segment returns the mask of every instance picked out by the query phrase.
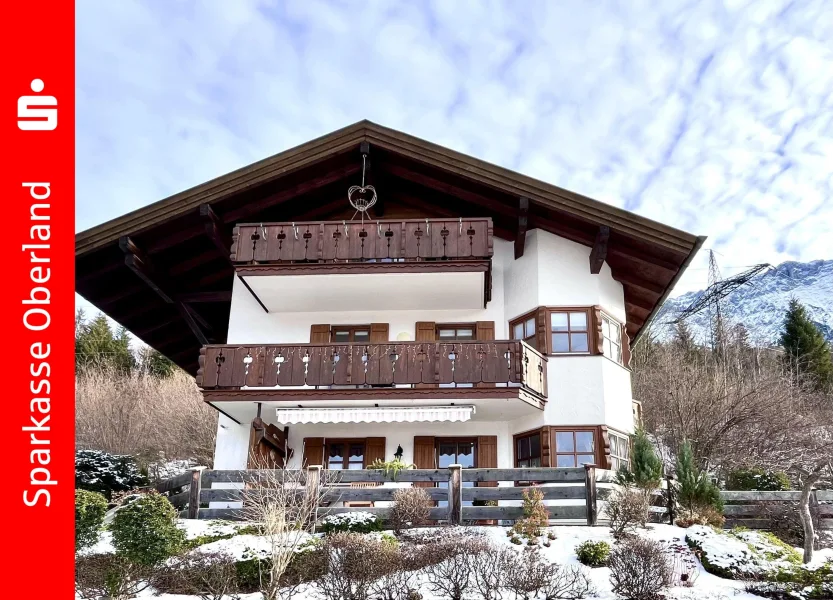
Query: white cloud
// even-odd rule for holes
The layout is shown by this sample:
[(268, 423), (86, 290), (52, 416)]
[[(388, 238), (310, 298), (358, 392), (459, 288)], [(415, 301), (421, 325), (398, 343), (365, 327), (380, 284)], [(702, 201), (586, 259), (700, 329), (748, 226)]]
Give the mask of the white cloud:
[[(833, 235), (833, 19), (825, 1), (721, 3), (449, 2), (219, 2), (191, 3), (84, 0), (77, 2), (78, 229), (83, 229), (365, 117), (695, 233), (708, 235), (728, 274), (751, 263), (830, 258)], [(678, 292), (701, 287), (706, 280), (704, 255), (681, 282)]]

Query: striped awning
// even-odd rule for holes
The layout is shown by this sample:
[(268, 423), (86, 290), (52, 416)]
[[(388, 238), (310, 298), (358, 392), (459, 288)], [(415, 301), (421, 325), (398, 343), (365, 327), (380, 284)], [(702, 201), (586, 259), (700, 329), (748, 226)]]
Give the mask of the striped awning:
[(350, 407), (328, 408), (277, 408), (277, 422), (283, 424), (312, 423), (347, 423), (370, 422), (422, 422), (443, 421), (450, 422), (470, 420), (475, 411), (475, 406), (426, 406), (422, 407)]

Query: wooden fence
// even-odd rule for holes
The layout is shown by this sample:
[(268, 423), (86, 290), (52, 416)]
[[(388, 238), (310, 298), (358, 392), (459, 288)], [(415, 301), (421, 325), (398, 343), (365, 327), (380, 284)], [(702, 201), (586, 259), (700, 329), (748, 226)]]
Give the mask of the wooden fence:
[[(752, 529), (768, 529), (772, 527), (774, 518), (779, 518), (778, 506), (786, 504), (794, 506), (798, 503), (801, 492), (797, 491), (722, 491), (721, 496), (724, 502), (724, 512), (727, 527), (742, 526)], [(818, 515), (819, 527), (825, 529), (833, 529), (833, 490), (815, 490), (811, 492), (810, 501), (811, 512)]]
[[(343, 506), (343, 502), (384, 503), (392, 502), (395, 492), (405, 484), (433, 485), (424, 489), (439, 505), (431, 511), (430, 519), (455, 524), (481, 520), (515, 520), (524, 516), (521, 503), (526, 486), (502, 485), (498, 483), (536, 482), (546, 501), (564, 501), (547, 507), (551, 519), (596, 525), (600, 515), (599, 502), (605, 498), (610, 488), (597, 488), (597, 481), (609, 481), (609, 473), (589, 465), (577, 468), (481, 469), (466, 469), (453, 465), (446, 469), (409, 469), (400, 472), (394, 481), (379, 470), (326, 471), (319, 466), (308, 467), (302, 474), (293, 473), (292, 481), (299, 481), (313, 494), (323, 496), (318, 515), (364, 511), (383, 516), (390, 510), (385, 506)], [(166, 495), (184, 518), (217, 518), (239, 520), (244, 518), (242, 503), (247, 492), (244, 488), (248, 482), (275, 478), (276, 471), (240, 470), (213, 470), (201, 469), (184, 474), (159, 484), (156, 489)], [(474, 502), (511, 501), (518, 505), (475, 506)], [(224, 508), (206, 507), (212, 503), (233, 503), (239, 506)]]
[[(401, 471), (394, 481), (380, 470), (327, 471), (318, 466), (310, 467), (296, 477), (306, 486), (325, 486), (318, 516), (359, 511), (385, 516), (390, 508), (383, 506), (344, 506), (343, 503), (390, 503), (401, 484), (432, 485), (424, 488), (432, 499), (443, 504), (432, 509), (430, 519), (455, 524), (487, 520), (516, 520), (524, 516), (521, 504), (526, 486), (502, 485), (498, 483), (535, 482), (545, 501), (560, 501), (547, 507), (551, 519), (566, 523), (595, 525), (604, 518), (604, 501), (613, 489), (611, 473), (589, 465), (583, 468), (465, 469), (455, 466), (445, 469), (412, 469)], [(276, 472), (252, 470), (211, 470), (199, 468), (160, 483), (156, 486), (186, 518), (217, 518), (239, 520), (245, 518), (241, 506), (245, 496), (246, 483), (274, 477)], [(798, 503), (800, 492), (721, 491), (727, 527), (742, 526), (752, 529), (770, 529), (774, 523), (766, 506)], [(819, 516), (819, 528), (833, 529), (833, 490), (814, 490), (811, 494), (811, 508)], [(661, 503), (650, 508), (658, 520), (672, 522), (676, 516), (674, 480), (665, 480), (657, 496)], [(487, 501), (510, 502), (514, 505), (476, 506), (472, 504)], [(210, 503), (238, 504), (237, 508), (210, 508)]]
[[(774, 525), (773, 520), (779, 518), (785, 509), (794, 509), (800, 498), (801, 491), (738, 491), (720, 490), (724, 506), (725, 527), (729, 528), (739, 526), (751, 529), (771, 529)], [(654, 496), (658, 500), (651, 509), (658, 519), (673, 523), (679, 509), (676, 505), (676, 485), (671, 477), (662, 482), (661, 488)], [(811, 512), (818, 516), (819, 527), (825, 529), (833, 529), (833, 490), (812, 490), (810, 498)]]

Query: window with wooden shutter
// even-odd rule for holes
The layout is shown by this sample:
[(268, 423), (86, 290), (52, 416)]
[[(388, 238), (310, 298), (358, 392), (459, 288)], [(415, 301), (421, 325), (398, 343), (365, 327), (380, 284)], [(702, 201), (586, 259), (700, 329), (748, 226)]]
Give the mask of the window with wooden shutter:
[(490, 341), (495, 340), (495, 325), (494, 321), (478, 321), (476, 324), (476, 339), (480, 341)]
[[(432, 436), (414, 436), (414, 456), (413, 461), (416, 469), (431, 469), (435, 468), (435, 438)], [(432, 487), (435, 485), (431, 482), (414, 482), (413, 487)]]
[(372, 323), (370, 327), (370, 343), (384, 343), (389, 341), (389, 323)]
[(415, 340), (427, 342), (436, 340), (436, 322), (417, 322), (415, 329)]
[(382, 437), (368, 437), (366, 440), (366, 446), (365, 461), (368, 466), (377, 460), (384, 461), (385, 457), (386, 438)]
[[(477, 441), (476, 450), (477, 454), (476, 463), (476, 468), (497, 468), (497, 436), (478, 436)], [(482, 482), (478, 483), (478, 487), (496, 487), (499, 483), (495, 481), (493, 482)]]
[(324, 438), (304, 438), (303, 443), (303, 466), (324, 465)]
[(310, 343), (317, 344), (326, 344), (330, 342), (330, 324), (315, 324), (311, 326), (310, 337)]

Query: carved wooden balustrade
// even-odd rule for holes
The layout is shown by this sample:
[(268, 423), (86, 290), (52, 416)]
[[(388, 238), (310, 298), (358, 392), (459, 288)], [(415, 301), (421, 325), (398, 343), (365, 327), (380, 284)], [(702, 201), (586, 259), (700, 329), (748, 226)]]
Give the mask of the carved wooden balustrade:
[(202, 347), (197, 382), (203, 390), (226, 390), (298, 388), (387, 388), (468, 387), (485, 388), (516, 387), (542, 401), (547, 398), (546, 358), (522, 341), (458, 341), (454, 342), (397, 342), (362, 344), (211, 345)]
[(318, 222), (240, 224), (235, 227), (231, 258), (236, 265), (255, 264), (365, 262), (400, 263), (439, 261), (489, 260), (493, 253), (492, 221), (489, 217), (468, 219), (430, 219)]

